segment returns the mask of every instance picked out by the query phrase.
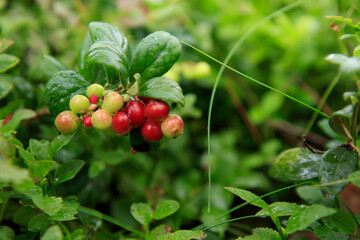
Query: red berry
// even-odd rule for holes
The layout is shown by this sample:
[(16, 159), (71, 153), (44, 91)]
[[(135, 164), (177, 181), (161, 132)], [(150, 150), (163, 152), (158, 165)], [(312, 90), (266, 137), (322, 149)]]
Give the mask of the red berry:
[(89, 116), (85, 118), (83, 122), (83, 125), (86, 127), (91, 127), (92, 126), (91, 117)]
[(144, 106), (141, 102), (137, 100), (132, 100), (134, 101), (130, 101), (127, 106), (123, 111), (123, 112), (127, 114), (130, 119), (132, 124), (132, 128), (137, 128), (141, 126), (145, 121), (144, 110)]
[(89, 97), (90, 104), (96, 104), (98, 101), (98, 96), (94, 94)]
[(161, 125), (160, 123), (147, 120), (142, 126), (141, 129), (141, 134), (146, 141), (151, 142), (155, 142), (160, 141), (163, 136), (163, 134), (161, 130)]
[(160, 101), (152, 100), (146, 104), (144, 114), (146, 118), (152, 121), (156, 122), (160, 122), (166, 119), (168, 116), (170, 110), (168, 105), (166, 102)]
[(123, 112), (117, 112), (113, 117), (112, 124), (114, 131), (121, 135), (123, 135), (129, 133), (132, 127), (131, 126), (131, 121), (129, 117)]
[(164, 135), (165, 136), (168, 138), (174, 138), (178, 136), (183, 132), (184, 124), (183, 120), (182, 119), (178, 114), (170, 116), (161, 123), (161, 128)]

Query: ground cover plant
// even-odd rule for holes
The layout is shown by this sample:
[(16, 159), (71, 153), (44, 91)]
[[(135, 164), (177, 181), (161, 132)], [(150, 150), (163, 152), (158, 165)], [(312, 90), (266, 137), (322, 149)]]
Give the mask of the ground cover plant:
[(0, 239), (266, 239), (359, 239), (359, 229), (358, 112), (359, 108), (358, 75), (360, 68), (358, 6), (352, 1), (262, 1), (203, 1), (79, 1), (29, 1), (0, 1), (0, 217)]

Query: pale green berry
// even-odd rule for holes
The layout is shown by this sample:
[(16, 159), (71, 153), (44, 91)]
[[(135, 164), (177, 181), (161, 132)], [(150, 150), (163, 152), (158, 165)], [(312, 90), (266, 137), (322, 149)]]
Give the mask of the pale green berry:
[(103, 96), (103, 92), (105, 91), (104, 87), (99, 84), (95, 84), (97, 83), (90, 85), (87, 89), (86, 95), (89, 97), (93, 95), (97, 95), (99, 99)]
[(87, 111), (90, 105), (89, 99), (85, 96), (83, 95), (75, 95), (70, 101), (70, 108), (75, 114), (80, 113), (80, 111)]
[(91, 122), (94, 128), (98, 129), (103, 130), (110, 128), (112, 125), (112, 116), (106, 111), (102, 109), (99, 109), (93, 113), (91, 120)]
[(114, 113), (120, 110), (124, 105), (124, 100), (122, 96), (119, 93), (115, 92), (111, 92), (106, 95), (102, 104), (101, 108), (109, 113)]
[(55, 125), (60, 133), (67, 135), (73, 133), (77, 129), (79, 125), (79, 121), (76, 115), (71, 111), (64, 111), (57, 115), (57, 116), (55, 120)]

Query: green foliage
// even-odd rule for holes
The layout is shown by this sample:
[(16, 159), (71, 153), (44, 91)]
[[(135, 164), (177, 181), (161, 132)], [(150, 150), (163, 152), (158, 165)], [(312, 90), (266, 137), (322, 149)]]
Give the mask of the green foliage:
[[(76, 1), (0, 1), (0, 222), (0, 239), (61, 239), (65, 240), (110, 239), (262, 239), (295, 239), (299, 237), (298, 231), (313, 231), (318, 239), (356, 239), (358, 224), (351, 212), (340, 210), (339, 205), (346, 205), (341, 198), (348, 190), (343, 188), (350, 182), (359, 187), (358, 155), (359, 141), (357, 133), (359, 94), (357, 88), (360, 47), (357, 17), (359, 11), (352, 1), (319, 1), (315, 4), (310, 1), (289, 2), (284, 0), (264, 1), (174, 1), (143, 1), (129, 5), (127, 1), (101, 0)], [(59, 135), (53, 125), (55, 114), (68, 108), (72, 94), (84, 94), (87, 86), (97, 82), (108, 90), (117, 89), (134, 97), (138, 95), (165, 100), (170, 103), (171, 111), (183, 116), (185, 122), (184, 135), (172, 141), (165, 141), (148, 153), (131, 154), (129, 150), (133, 145), (150, 148), (141, 137), (139, 128), (128, 136), (117, 136), (112, 132), (85, 131), (82, 126), (72, 135)], [(219, 66), (186, 46), (182, 48), (179, 40), (191, 44), (222, 61), (232, 53), (227, 65), (310, 106), (315, 106), (330, 119), (319, 119), (323, 124), (310, 126), (305, 146), (300, 148), (302, 136), (309, 121), (310, 109), (291, 101), (274, 91), (270, 91), (227, 70), (220, 74), (211, 117), (211, 155), (207, 156), (206, 133), (206, 117), (209, 110), (209, 98)], [(323, 93), (336, 74), (339, 67), (339, 81), (326, 98)], [(207, 208), (209, 163), (211, 164), (210, 213)], [(307, 185), (286, 187), (281, 181)], [(236, 206), (235, 194), (246, 202)], [(242, 218), (256, 217), (256, 225)], [(256, 215), (247, 203), (260, 208)], [(322, 17), (335, 12), (342, 16)], [(323, 107), (319, 97), (326, 100)]]

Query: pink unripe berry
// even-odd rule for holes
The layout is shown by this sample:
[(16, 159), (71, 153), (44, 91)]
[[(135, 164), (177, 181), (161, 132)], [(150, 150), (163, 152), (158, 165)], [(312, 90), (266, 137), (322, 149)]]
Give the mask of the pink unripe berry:
[(154, 100), (151, 100), (146, 104), (144, 114), (146, 118), (154, 122), (160, 122), (166, 119), (168, 116), (170, 110), (168, 105), (166, 102)]
[(100, 109), (96, 111), (95, 111), (93, 115), (92, 114), (91, 122), (94, 127), (94, 128), (102, 130), (108, 129), (112, 124), (112, 118), (110, 114), (107, 111)]
[(76, 131), (77, 127), (78, 129), (79, 122), (76, 115), (71, 111), (64, 111), (57, 115), (57, 116), (55, 120), (55, 125), (60, 133), (64, 134), (65, 135), (71, 134)]
[(85, 118), (83, 122), (83, 125), (86, 127), (91, 127), (92, 125), (92, 123), (91, 116), (89, 116)]
[(127, 114), (126, 114), (123, 112), (117, 112), (113, 117), (112, 124), (114, 131), (121, 135), (123, 135), (129, 133), (131, 129), (131, 121)]
[(98, 96), (94, 94), (90, 96), (89, 99), (90, 104), (96, 104), (98, 101)]
[(141, 134), (146, 141), (151, 142), (156, 142), (160, 141), (163, 136), (163, 134), (161, 130), (161, 126), (160, 123), (147, 120), (142, 126), (141, 129)]
[(170, 116), (161, 123), (161, 128), (162, 132), (166, 137), (171, 139), (176, 137), (183, 133), (184, 123), (182, 119), (179, 115), (175, 114), (177, 115), (172, 115)]
[(123, 112), (127, 114), (130, 119), (132, 124), (132, 128), (137, 128), (141, 126), (145, 121), (144, 111), (144, 107), (143, 103), (137, 100), (132, 100), (134, 101), (130, 101), (127, 106), (123, 111)]

